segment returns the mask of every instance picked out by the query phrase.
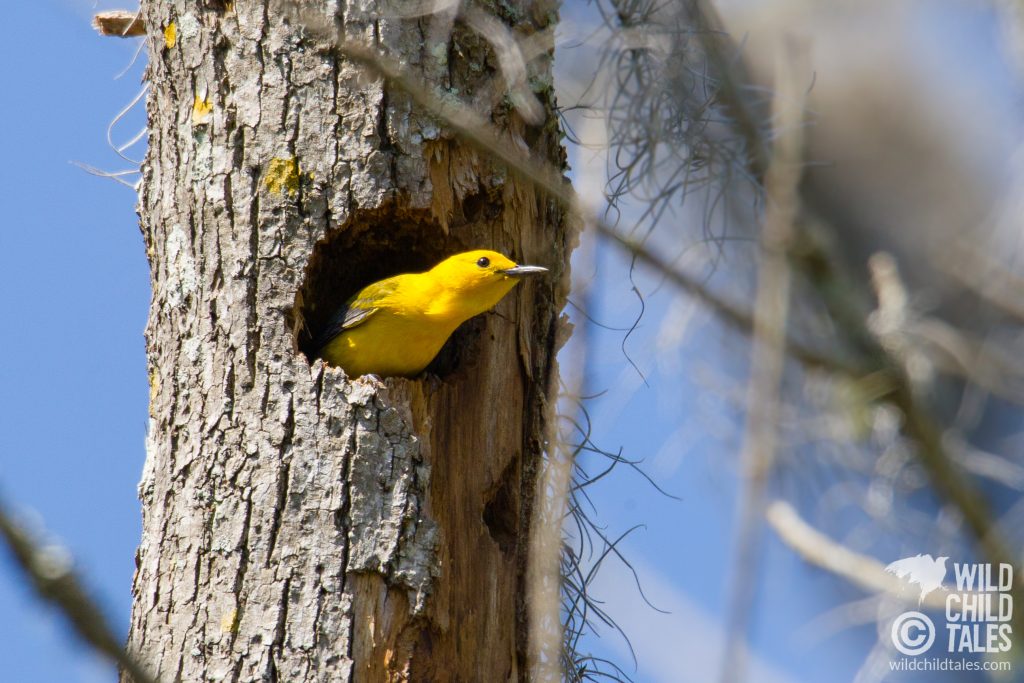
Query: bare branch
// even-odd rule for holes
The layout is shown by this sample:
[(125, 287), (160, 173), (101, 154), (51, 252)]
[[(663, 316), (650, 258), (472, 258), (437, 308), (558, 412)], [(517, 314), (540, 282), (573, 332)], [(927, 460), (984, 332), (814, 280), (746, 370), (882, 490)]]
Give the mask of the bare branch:
[(976, 293), (1007, 315), (1019, 322), (1024, 322), (1024, 307), (1021, 303), (1019, 292), (1024, 291), (1024, 278), (977, 249), (956, 241), (951, 244), (944, 244), (941, 251), (936, 249), (932, 254), (936, 263), (945, 273)]
[[(906, 596), (904, 581), (893, 574), (886, 572), (883, 564), (875, 559), (855, 552), (825, 535), (807, 523), (799, 514), (794, 507), (785, 501), (775, 500), (768, 505), (765, 512), (765, 518), (782, 541), (796, 552), (805, 560), (838, 576), (866, 591), (887, 594), (914, 605), (920, 603)], [(944, 610), (949, 591), (945, 586), (927, 594), (920, 604), (931, 609)]]
[(729, 619), (729, 645), (725, 650), (722, 672), (722, 681), (742, 681), (744, 677), (745, 645), (750, 611), (753, 601), (760, 550), (761, 527), (766, 501), (767, 484), (776, 458), (777, 426), (782, 395), (782, 381), (785, 365), (786, 326), (789, 315), (791, 276), (789, 256), (795, 234), (794, 221), (799, 210), (798, 188), (802, 170), (804, 101), (799, 79), (806, 71), (805, 54), (800, 46), (788, 41), (779, 47), (775, 68), (776, 93), (773, 103), (773, 113), (780, 129), (774, 140), (771, 163), (766, 174), (766, 207), (754, 317), (753, 343), (747, 409), (747, 421), (741, 457), (745, 490), (740, 500), (739, 529), (737, 533)]
[(65, 549), (55, 546), (41, 546), (23, 526), (14, 521), (0, 503), (0, 533), (16, 562), (28, 576), (40, 597), (56, 606), (68, 620), (76, 633), (96, 651), (115, 662), (137, 683), (156, 683), (156, 679), (149, 675), (141, 664), (125, 652), (119, 638), (115, 636), (100, 608), (89, 598), (72, 569), (72, 561)]

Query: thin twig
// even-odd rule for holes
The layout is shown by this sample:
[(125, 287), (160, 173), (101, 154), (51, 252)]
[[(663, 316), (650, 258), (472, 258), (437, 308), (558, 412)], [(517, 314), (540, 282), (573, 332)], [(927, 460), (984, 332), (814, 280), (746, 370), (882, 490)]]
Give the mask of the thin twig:
[(16, 562), (28, 576), (40, 597), (56, 606), (65, 616), (76, 633), (96, 651), (114, 661), (136, 683), (156, 683), (157, 679), (149, 675), (141, 664), (125, 652), (119, 638), (114, 634), (101, 610), (86, 593), (72, 569), (71, 560), (63, 549), (56, 551), (54, 546), (41, 546), (23, 526), (14, 521), (0, 503), (0, 533)]

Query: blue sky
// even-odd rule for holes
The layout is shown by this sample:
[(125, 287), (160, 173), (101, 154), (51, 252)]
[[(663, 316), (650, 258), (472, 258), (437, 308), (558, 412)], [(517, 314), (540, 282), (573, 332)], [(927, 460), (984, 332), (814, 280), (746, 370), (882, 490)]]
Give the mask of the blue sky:
[[(0, 41), (1, 86), (8, 104), (2, 111), (8, 162), (0, 166), (4, 224), (0, 232), (0, 293), (5, 311), (0, 359), (0, 497), (28, 520), (63, 541), (120, 633), (127, 632), (134, 553), (141, 528), (136, 490), (144, 459), (147, 392), (143, 334), (149, 297), (147, 266), (130, 188), (85, 173), (71, 161), (115, 172), (129, 167), (106, 144), (107, 125), (140, 91), (141, 62), (117, 79), (131, 61), (137, 42), (98, 38), (88, 23), (94, 10), (117, 5), (73, 0), (44, 0), (5, 6), (6, 25), (21, 27)], [(735, 359), (723, 343), (726, 334), (698, 309), (662, 287), (648, 298), (644, 322), (626, 345), (651, 384), (647, 387), (622, 356), (620, 332), (592, 329), (592, 390), (610, 390), (609, 398), (592, 403), (598, 445), (613, 450), (623, 444), (679, 501), (658, 496), (643, 479), (624, 470), (594, 490), (600, 515), (613, 535), (637, 524), (647, 525), (622, 546), (641, 574), (649, 598), (672, 614), (660, 615), (641, 604), (622, 565), (610, 565), (595, 589), (631, 634), (640, 663), (636, 681), (675, 682), (685, 664), (693, 681), (708, 680), (718, 672), (722, 624), (727, 597), (736, 488), (734, 423), (709, 419), (730, 412), (707, 389), (699, 367), (727, 365)], [(859, 595), (810, 568), (770, 540), (766, 546), (754, 623), (753, 681), (849, 681), (874, 641), (874, 627), (849, 630), (821, 640), (809, 638), (805, 627), (823, 612)], [(5, 555), (0, 561), (0, 647), (6, 679), (27, 683), (115, 681), (114, 670), (77, 643), (52, 610), (39, 606)], [(590, 314), (611, 326), (629, 326), (636, 314), (636, 301), (623, 281), (626, 265), (618, 254), (598, 249), (597, 270), (608, 284), (596, 291)], [(130, 139), (145, 122), (139, 107), (114, 129), (115, 142)], [(611, 636), (592, 645), (622, 662), (629, 657), (621, 641)], [(674, 322), (690, 321), (681, 345), (666, 351), (663, 343)], [(653, 292), (656, 283), (639, 276), (640, 288)]]
[[(2, 114), (8, 160), (0, 169), (3, 227), (0, 231), (0, 294), (5, 312), (0, 370), (0, 494), (8, 505), (65, 541), (120, 633), (126, 633), (134, 553), (141, 527), (135, 489), (143, 465), (148, 396), (143, 335), (149, 296), (148, 272), (131, 189), (84, 173), (73, 160), (112, 171), (129, 167), (106, 146), (106, 126), (141, 88), (139, 67), (117, 80), (113, 78), (130, 63), (135, 43), (97, 37), (90, 26), (91, 2), (12, 3), (5, 10), (14, 29), (0, 45), (0, 84), (7, 103)], [(61, 621), (27, 592), (5, 556), (0, 565), (0, 640), (6, 679), (30, 682), (114, 681), (113, 672), (70, 638)], [(143, 124), (140, 111), (114, 133), (119, 140), (129, 139)]]

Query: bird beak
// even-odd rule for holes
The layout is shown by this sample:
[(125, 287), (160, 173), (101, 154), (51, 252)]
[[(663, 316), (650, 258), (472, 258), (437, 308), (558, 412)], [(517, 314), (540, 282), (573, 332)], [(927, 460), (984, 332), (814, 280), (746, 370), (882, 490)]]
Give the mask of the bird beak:
[(548, 269), (540, 266), (518, 265), (517, 266), (499, 271), (506, 276), (519, 277), (549, 272)]

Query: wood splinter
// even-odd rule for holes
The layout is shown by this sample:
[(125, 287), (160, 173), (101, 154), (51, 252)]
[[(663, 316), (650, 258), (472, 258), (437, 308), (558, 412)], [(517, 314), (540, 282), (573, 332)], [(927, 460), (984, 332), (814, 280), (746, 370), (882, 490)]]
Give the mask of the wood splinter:
[(144, 20), (139, 12), (126, 10), (112, 10), (98, 13), (93, 18), (93, 26), (102, 36), (131, 37), (143, 36), (147, 32)]

